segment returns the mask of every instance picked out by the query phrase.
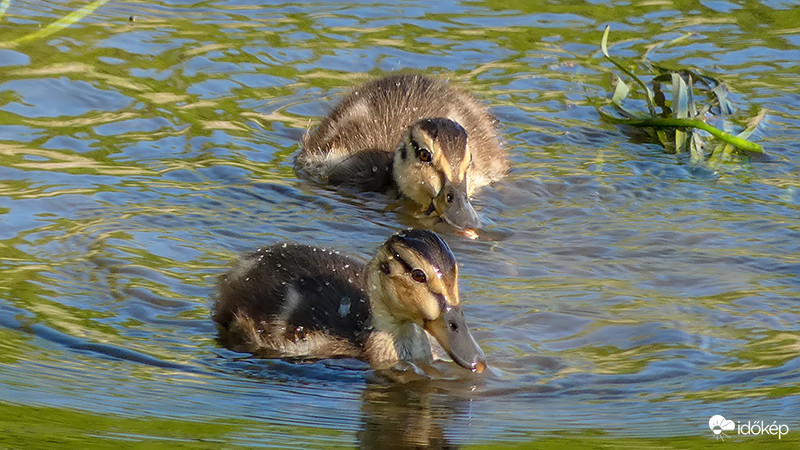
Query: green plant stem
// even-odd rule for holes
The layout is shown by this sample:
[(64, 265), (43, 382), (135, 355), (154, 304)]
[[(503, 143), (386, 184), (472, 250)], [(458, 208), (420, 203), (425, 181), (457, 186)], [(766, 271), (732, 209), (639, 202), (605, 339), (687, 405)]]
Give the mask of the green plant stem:
[(638, 127), (669, 128), (694, 128), (701, 129), (726, 142), (742, 150), (757, 153), (763, 153), (763, 147), (759, 144), (754, 143), (740, 138), (720, 130), (698, 119), (678, 118), (651, 118), (629, 119), (618, 118), (607, 114), (603, 114), (604, 119), (617, 124), (623, 124)]

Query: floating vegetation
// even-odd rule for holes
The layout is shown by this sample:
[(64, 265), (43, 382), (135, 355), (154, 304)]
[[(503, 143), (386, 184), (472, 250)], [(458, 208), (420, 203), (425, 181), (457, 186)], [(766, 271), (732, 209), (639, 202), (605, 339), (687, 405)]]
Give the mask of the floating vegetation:
[[(753, 117), (742, 119), (735, 114), (736, 110), (728, 99), (728, 90), (721, 81), (693, 70), (686, 69), (672, 70), (650, 63), (645, 52), (642, 64), (653, 75), (649, 84), (641, 80), (633, 71), (610, 56), (607, 45), (609, 30), (607, 25), (601, 41), (601, 49), (606, 58), (628, 77), (630, 82), (644, 92), (645, 111), (639, 110), (635, 111), (623, 105), (631, 92), (631, 87), (617, 73), (612, 73), (615, 86), (610, 102), (616, 114), (604, 111), (603, 105), (592, 101), (602, 119), (612, 123), (640, 128), (644, 131), (650, 140), (663, 146), (667, 151), (678, 153), (689, 151), (693, 161), (721, 162), (735, 160), (750, 153), (763, 153), (762, 146), (747, 140), (764, 117), (766, 110), (761, 108)], [(729, 128), (730, 120), (742, 122), (744, 129), (735, 135), (710, 125), (705, 120), (721, 117)], [(687, 35), (656, 47), (673, 43), (685, 39)], [(629, 99), (628, 104), (633, 103), (635, 99)]]

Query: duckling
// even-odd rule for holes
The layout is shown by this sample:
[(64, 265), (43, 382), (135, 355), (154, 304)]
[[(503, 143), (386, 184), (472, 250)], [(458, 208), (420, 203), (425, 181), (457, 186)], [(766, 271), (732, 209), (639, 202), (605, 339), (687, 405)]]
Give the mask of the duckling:
[(394, 191), (418, 204), (426, 214), (434, 213), (459, 230), (476, 229), (480, 224), (480, 220), (469, 199), (477, 189), (501, 178), (509, 169), (509, 162), (499, 137), (497, 120), (485, 107), (468, 94), (450, 86), (445, 81), (418, 74), (396, 73), (369, 82), (347, 94), (318, 127), (303, 137), (302, 148), (295, 160), (296, 171), (327, 183), (374, 191)]
[(260, 249), (244, 257), (220, 280), (214, 315), (219, 325), (221, 341), (233, 349), (272, 357), (319, 358), (348, 357), (363, 359), (377, 368), (386, 368), (399, 361), (429, 363), (433, 361), (430, 334), (458, 365), (479, 373), (486, 369), (485, 356), (469, 331), (463, 313), (457, 285), (458, 267), (449, 246), (431, 231), (412, 229), (393, 234), (380, 248), (375, 256), (367, 263), (327, 250), (299, 244), (283, 243)]

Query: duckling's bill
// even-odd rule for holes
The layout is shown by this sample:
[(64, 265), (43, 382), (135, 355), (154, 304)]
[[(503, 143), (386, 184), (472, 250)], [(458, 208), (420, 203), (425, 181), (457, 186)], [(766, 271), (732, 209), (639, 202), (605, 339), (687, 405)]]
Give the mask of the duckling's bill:
[(481, 223), (479, 216), (471, 204), (465, 186), (465, 180), (459, 185), (454, 185), (448, 182), (433, 200), (432, 205), (437, 214), (448, 223), (460, 230), (477, 229)]
[(447, 308), (437, 319), (424, 322), (424, 329), (434, 337), (453, 360), (456, 364), (480, 374), (486, 367), (485, 356), (468, 329), (461, 306)]

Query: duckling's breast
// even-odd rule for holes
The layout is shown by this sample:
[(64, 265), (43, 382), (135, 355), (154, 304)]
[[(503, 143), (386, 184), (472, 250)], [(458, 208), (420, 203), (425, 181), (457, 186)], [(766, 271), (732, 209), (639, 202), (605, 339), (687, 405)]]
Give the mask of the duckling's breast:
[(229, 333), (233, 334), (244, 345), (239, 348), (254, 352), (276, 352), (284, 355), (321, 358), (340, 356), (358, 356), (368, 338), (371, 313), (363, 273), (364, 263), (328, 250), (296, 244), (279, 244), (259, 250), (240, 259), (234, 268), (220, 280), (219, 289), (214, 318)]

